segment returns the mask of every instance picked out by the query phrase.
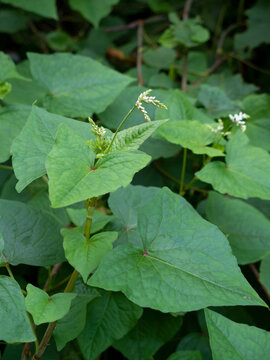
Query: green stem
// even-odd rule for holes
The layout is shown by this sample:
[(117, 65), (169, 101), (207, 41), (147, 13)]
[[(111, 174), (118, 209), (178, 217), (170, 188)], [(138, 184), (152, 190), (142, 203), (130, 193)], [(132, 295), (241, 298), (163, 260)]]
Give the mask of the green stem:
[(85, 228), (84, 236), (85, 236), (87, 242), (89, 241), (90, 237), (92, 223), (92, 219), (93, 213), (94, 212), (97, 200), (96, 198), (91, 198), (93, 199), (88, 199), (86, 202), (86, 208), (87, 212)]
[(183, 191), (184, 187), (184, 182), (186, 166), (187, 154), (187, 150), (185, 147), (183, 150), (183, 158), (182, 169), (180, 183), (179, 194), (182, 195), (185, 193)]
[(134, 110), (136, 107), (136, 105), (134, 105), (127, 114), (122, 121), (115, 132), (111, 142), (107, 150), (106, 149), (106, 153), (110, 153), (109, 152), (116, 137), (117, 133), (118, 133), (125, 122)]
[(6, 169), (9, 170), (13, 170), (13, 167), (12, 166), (4, 165), (0, 164), (0, 168)]
[(185, 186), (185, 190), (189, 190), (195, 182), (197, 182), (199, 180), (196, 176)]
[[(57, 322), (56, 321), (49, 324), (41, 342), (36, 352), (32, 358), (32, 360), (40, 360), (46, 348), (56, 326)], [(91, 232), (92, 220), (92, 216), (96, 205), (97, 199), (93, 198), (86, 200), (86, 202), (87, 214), (85, 228), (85, 237), (87, 241), (89, 241)], [(79, 273), (75, 268), (65, 288), (64, 293), (69, 293), (73, 291), (77, 279), (79, 275)]]

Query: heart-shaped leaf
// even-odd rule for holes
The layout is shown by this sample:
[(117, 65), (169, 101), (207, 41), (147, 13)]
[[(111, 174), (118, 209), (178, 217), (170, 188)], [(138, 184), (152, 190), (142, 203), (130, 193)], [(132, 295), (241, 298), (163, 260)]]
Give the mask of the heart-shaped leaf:
[(117, 232), (103, 232), (95, 235), (91, 237), (89, 241), (86, 241), (81, 228), (76, 228), (72, 229), (63, 229), (62, 234), (64, 238), (64, 242), (63, 244), (65, 252), (66, 257), (69, 262), (82, 276), (86, 283), (88, 276), (99, 264), (102, 259), (112, 248), (112, 243), (116, 240), (117, 236)]
[(28, 283), (26, 290), (27, 290), (27, 295), (25, 299), (26, 308), (28, 312), (30, 312), (33, 317), (35, 324), (38, 325), (43, 323), (52, 322), (62, 318), (67, 314), (69, 310), (71, 305), (71, 301), (75, 298), (77, 294), (73, 293), (58, 293), (50, 297), (46, 292)]
[(214, 188), (216, 190), (222, 193), (227, 193), (233, 196), (246, 199), (250, 197), (256, 197), (267, 200), (270, 200), (270, 156), (265, 150), (249, 145), (247, 136), (239, 131), (231, 138), (226, 147), (226, 164), (222, 162), (218, 161), (208, 163), (203, 169), (196, 173), (196, 176), (201, 180), (211, 184)]
[(151, 158), (147, 155), (139, 151), (119, 152), (109, 154), (98, 160), (94, 166), (95, 155), (85, 142), (70, 129), (62, 124), (58, 131), (55, 144), (47, 159), (46, 165), (49, 178), (49, 192), (51, 201), (53, 207), (62, 207), (90, 198), (99, 196), (113, 191), (122, 186), (128, 185), (131, 181), (135, 173), (147, 165)]
[(159, 193), (140, 209), (138, 216), (138, 226), (137, 237), (133, 236), (133, 244), (120, 245), (107, 254), (94, 274), (88, 282), (90, 285), (99, 287), (109, 290), (124, 292), (128, 298), (141, 306), (155, 309), (165, 312), (192, 311), (212, 305), (264, 305), (264, 303), (250, 286), (243, 276), (232, 253), (226, 238), (216, 227), (202, 219), (190, 205), (181, 197), (164, 188)]

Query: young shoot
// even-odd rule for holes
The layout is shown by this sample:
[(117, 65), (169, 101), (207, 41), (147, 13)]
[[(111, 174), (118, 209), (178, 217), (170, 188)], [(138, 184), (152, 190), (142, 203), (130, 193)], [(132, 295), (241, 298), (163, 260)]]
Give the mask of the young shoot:
[(167, 111), (167, 107), (153, 96), (148, 96), (148, 95), (152, 90), (153, 89), (149, 89), (144, 92), (140, 94), (137, 100), (134, 105), (127, 114), (122, 121), (118, 127), (105, 153), (109, 153), (109, 152), (114, 141), (118, 133), (126, 121), (133, 111), (137, 108), (141, 111), (146, 121), (151, 122), (151, 120), (146, 110), (143, 106), (142, 104), (145, 103), (149, 103), (160, 108), (166, 109)]

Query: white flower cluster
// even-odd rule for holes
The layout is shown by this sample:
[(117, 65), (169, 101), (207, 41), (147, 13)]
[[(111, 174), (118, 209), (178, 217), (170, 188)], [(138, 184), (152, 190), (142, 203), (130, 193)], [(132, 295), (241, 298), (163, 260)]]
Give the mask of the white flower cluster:
[(149, 89), (148, 90), (140, 94), (135, 104), (135, 105), (142, 113), (145, 119), (149, 122), (151, 121), (151, 120), (142, 104), (145, 103), (150, 103), (154, 105), (155, 106), (165, 109), (167, 109), (166, 105), (163, 104), (153, 96), (148, 96), (148, 94), (153, 90)]
[(92, 132), (96, 135), (100, 137), (104, 137), (106, 133), (106, 131), (103, 126), (99, 127), (100, 126), (96, 125), (94, 121), (89, 117), (88, 120), (92, 126)]
[(242, 132), (244, 132), (246, 129), (246, 123), (244, 119), (250, 118), (248, 117), (250, 116), (244, 113), (240, 112), (239, 114), (233, 114), (235, 115), (229, 114), (229, 116), (230, 120), (235, 123), (236, 123), (237, 126), (240, 126)]
[(208, 125), (207, 126), (212, 132), (222, 134), (220, 135), (226, 136), (230, 134), (230, 132), (229, 131), (225, 132), (223, 131), (224, 127), (224, 125), (222, 119), (218, 119), (218, 124), (217, 128), (213, 128), (212, 126)]

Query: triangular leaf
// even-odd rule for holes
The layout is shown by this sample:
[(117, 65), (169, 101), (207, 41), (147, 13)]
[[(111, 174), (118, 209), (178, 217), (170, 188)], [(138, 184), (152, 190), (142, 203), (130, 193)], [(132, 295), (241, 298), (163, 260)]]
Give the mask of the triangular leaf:
[(64, 238), (64, 242), (63, 244), (65, 252), (66, 257), (69, 262), (82, 276), (86, 283), (88, 276), (99, 264), (102, 259), (112, 248), (112, 243), (116, 240), (117, 236), (117, 232), (103, 232), (95, 235), (91, 237), (89, 241), (86, 241), (83, 232), (80, 228), (76, 228), (72, 229), (63, 229), (61, 232)]
[(117, 4), (120, 0), (105, 0), (101, 1), (89, 0), (69, 0), (70, 7), (75, 10), (79, 11), (82, 15), (85, 18), (89, 21), (97, 28), (100, 21), (100, 20), (109, 14), (113, 6)]
[(47, 170), (49, 178), (49, 190), (51, 202), (53, 207), (62, 207), (90, 198), (99, 196), (115, 190), (120, 187), (128, 185), (131, 181), (135, 173), (147, 165), (150, 160), (149, 156), (139, 151), (120, 152), (109, 154), (98, 160), (95, 166), (94, 164), (95, 154), (80, 137), (67, 127), (63, 125), (58, 130), (55, 144), (47, 159)]
[(35, 340), (35, 337), (33, 333), (28, 319), (26, 314), (26, 310), (24, 302), (24, 298), (20, 288), (18, 284), (15, 280), (10, 278), (6, 276), (0, 275), (0, 304), (1, 302), (0, 311), (1, 322), (0, 325), (0, 339), (9, 343), (18, 342), (30, 342)]
[(214, 188), (216, 190), (222, 193), (227, 193), (233, 196), (242, 198), (257, 197), (263, 199), (270, 200), (270, 156), (265, 150), (249, 145), (247, 136), (241, 132), (237, 132), (230, 140), (227, 144), (226, 149), (226, 164), (218, 161), (208, 163), (203, 169), (196, 173), (196, 176), (201, 180), (211, 184)]
[(113, 70), (88, 57), (70, 54), (59, 54), (45, 55), (28, 53), (28, 57), (30, 61), (31, 71), (35, 79), (39, 80), (50, 92), (43, 98), (43, 104), (47, 110), (63, 115), (75, 117), (85, 117), (90, 116), (94, 112), (102, 112), (111, 103), (112, 103), (122, 90), (134, 80)]
[(75, 298), (77, 294), (73, 293), (58, 293), (50, 297), (46, 292), (28, 283), (26, 290), (27, 290), (27, 295), (25, 299), (26, 308), (28, 312), (30, 312), (33, 317), (35, 324), (38, 325), (43, 323), (52, 322), (62, 318), (67, 314), (69, 310), (71, 305), (71, 301)]
[(270, 347), (270, 333), (258, 328), (244, 324), (238, 324), (215, 312), (205, 309), (205, 315), (210, 338), (210, 343), (213, 356), (213, 360), (254, 360), (256, 359), (265, 360), (269, 359)]
[(138, 217), (138, 225), (137, 236), (133, 235), (133, 244), (121, 245), (113, 249), (103, 260), (97, 270), (88, 282), (90, 285), (99, 287), (109, 290), (124, 292), (128, 298), (141, 306), (155, 309), (165, 312), (192, 311), (211, 305), (264, 305), (264, 303), (246, 281), (237, 265), (226, 238), (216, 227), (202, 219), (196, 212), (183, 198), (164, 187), (159, 193), (140, 209)]
[(57, 130), (59, 125), (63, 123), (77, 133), (84, 139), (94, 138), (90, 125), (85, 123), (66, 118), (61, 116), (49, 113), (46, 110), (33, 106), (31, 113), (26, 124), (19, 135), (13, 143), (11, 151), (13, 154), (13, 165), (15, 174), (19, 181), (16, 186), (18, 192), (22, 191), (29, 183), (43, 175), (46, 174), (45, 161), (54, 143)]

